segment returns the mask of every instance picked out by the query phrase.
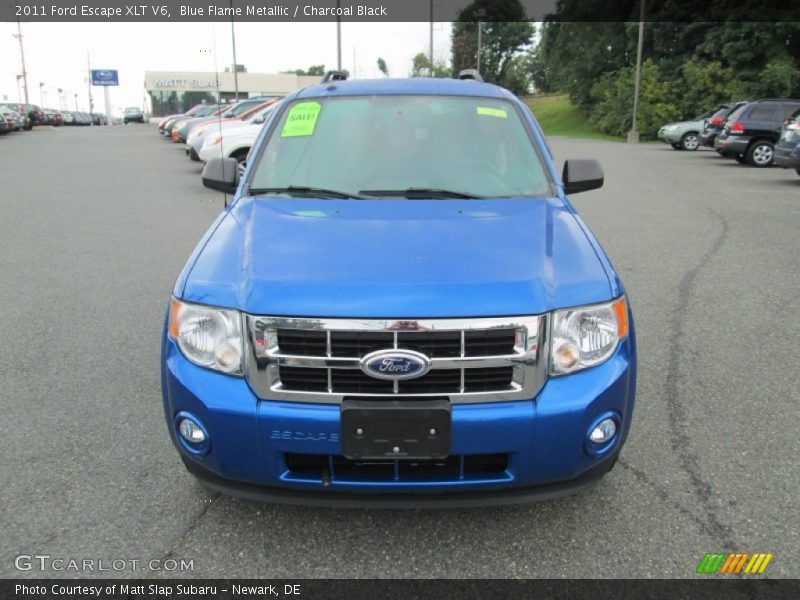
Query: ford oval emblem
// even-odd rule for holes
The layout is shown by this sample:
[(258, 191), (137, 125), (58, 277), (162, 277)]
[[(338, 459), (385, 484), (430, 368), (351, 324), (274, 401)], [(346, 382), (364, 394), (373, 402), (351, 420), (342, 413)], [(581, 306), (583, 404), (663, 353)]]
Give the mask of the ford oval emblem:
[(363, 372), (371, 377), (388, 380), (404, 380), (418, 378), (427, 373), (430, 367), (430, 360), (423, 354), (409, 350), (380, 350), (366, 355), (361, 360), (360, 365)]

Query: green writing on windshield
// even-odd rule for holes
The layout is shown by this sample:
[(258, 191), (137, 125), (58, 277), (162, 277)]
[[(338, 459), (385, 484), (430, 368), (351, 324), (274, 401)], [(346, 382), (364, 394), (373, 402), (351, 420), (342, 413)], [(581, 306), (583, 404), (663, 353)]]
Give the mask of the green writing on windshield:
[(316, 123), (322, 106), (316, 102), (305, 102), (296, 105), (291, 108), (281, 133), (281, 137), (290, 137), (309, 136), (313, 135)]

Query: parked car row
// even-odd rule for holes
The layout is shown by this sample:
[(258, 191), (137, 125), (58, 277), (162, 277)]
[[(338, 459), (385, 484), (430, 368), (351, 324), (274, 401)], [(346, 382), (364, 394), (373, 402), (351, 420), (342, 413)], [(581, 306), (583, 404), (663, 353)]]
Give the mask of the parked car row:
[(15, 103), (2, 103), (0, 107), (0, 114), (2, 114), (4, 123), (0, 127), (0, 133), (7, 133), (11, 131), (30, 130), (35, 126), (53, 126), (58, 127), (64, 125), (86, 126), (91, 125), (108, 125), (108, 118), (103, 113), (88, 113), (79, 111), (57, 110), (47, 108), (43, 109), (35, 105)]
[(753, 101), (740, 101), (722, 105), (692, 120), (668, 124), (659, 130), (657, 137), (677, 150), (695, 151), (699, 146), (711, 147), (721, 156), (735, 159), (740, 163), (764, 168), (774, 165), (784, 168), (794, 168), (800, 176), (800, 100), (767, 98)]
[(166, 116), (159, 124), (159, 133), (178, 143), (183, 143), (187, 157), (191, 160), (205, 162), (215, 157), (235, 158), (240, 164), (244, 162), (262, 127), (268, 116), (281, 99), (277, 97), (260, 97), (248, 99), (228, 106), (214, 105), (200, 105), (183, 114)]

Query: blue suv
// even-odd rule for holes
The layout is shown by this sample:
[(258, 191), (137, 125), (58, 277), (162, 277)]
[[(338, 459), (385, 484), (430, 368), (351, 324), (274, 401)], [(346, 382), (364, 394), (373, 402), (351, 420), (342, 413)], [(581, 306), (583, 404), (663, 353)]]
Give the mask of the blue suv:
[(566, 196), (602, 186), (604, 172), (594, 159), (567, 160), (560, 178), (539, 126), (528, 108), (507, 90), (475, 80), (410, 79), (345, 81), (328, 77), (322, 83), (293, 92), (270, 114), (242, 172), (234, 159), (212, 159), (203, 170), (205, 186), (235, 195), (196, 247), (175, 284), (165, 320), (162, 347), (162, 389), (168, 431), (188, 470), (210, 488), (245, 497), (310, 505), (399, 506), (417, 507), (503, 504), (570, 494), (598, 480), (613, 467), (628, 433), (634, 408), (636, 360), (633, 320), (623, 286), (601, 247)]

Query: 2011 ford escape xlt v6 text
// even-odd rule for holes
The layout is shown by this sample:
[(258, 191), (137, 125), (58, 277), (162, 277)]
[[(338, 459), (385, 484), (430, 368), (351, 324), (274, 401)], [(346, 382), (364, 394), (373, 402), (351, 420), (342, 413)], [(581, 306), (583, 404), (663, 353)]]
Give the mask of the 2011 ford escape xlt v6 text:
[(328, 76), (321, 84), (290, 93), (270, 115), (241, 173), (235, 159), (215, 158), (206, 163), (204, 185), (235, 195), (199, 243), (176, 282), (167, 312), (162, 348), (163, 399), (169, 432), (188, 470), (211, 488), (246, 497), (316, 505), (451, 506), (510, 503), (569, 494), (599, 479), (613, 467), (629, 431), (634, 406), (636, 361), (633, 321), (624, 289), (605, 254), (566, 196), (602, 186), (604, 172), (594, 159), (567, 160), (560, 179), (538, 124), (526, 106), (506, 90), (474, 80), (415, 79), (346, 81)]

